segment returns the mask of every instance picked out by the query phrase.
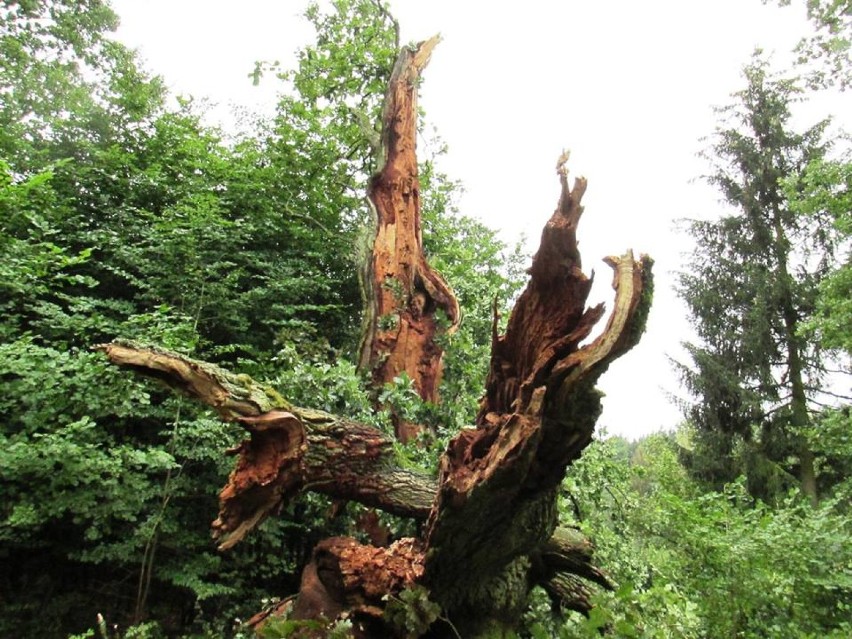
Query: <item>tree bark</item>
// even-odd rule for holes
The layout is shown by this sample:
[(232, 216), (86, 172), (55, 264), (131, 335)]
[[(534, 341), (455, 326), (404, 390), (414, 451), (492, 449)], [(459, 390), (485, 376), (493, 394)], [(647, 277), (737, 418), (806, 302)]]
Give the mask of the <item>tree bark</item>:
[(780, 212), (776, 210), (773, 215), (774, 249), (780, 294), (780, 302), (784, 326), (784, 340), (787, 353), (787, 375), (790, 386), (791, 398), (792, 426), (799, 431), (795, 435), (798, 445), (800, 490), (814, 508), (818, 506), (819, 500), (815, 466), (815, 456), (803, 432), (811, 423), (804, 384), (804, 376), (799, 331), (799, 318), (794, 306), (791, 288), (791, 278), (788, 267), (789, 257), (789, 242), (781, 222)]
[[(376, 232), (371, 255), (366, 264), (362, 279), (367, 301), (359, 367), (370, 374), (374, 388), (379, 388), (403, 373), (407, 374), (422, 399), (437, 404), (442, 368), (443, 350), (435, 339), (440, 332), (454, 330), (459, 320), (459, 308), (456, 298), (442, 277), (430, 267), (422, 250), (420, 190), (416, 152), (417, 117), (416, 97), (420, 73), (426, 65), (439, 38), (435, 37), (414, 47), (403, 49), (393, 70), (383, 110), (381, 144), (377, 171), (370, 181), (367, 197), (375, 214)], [(415, 437), (422, 427), (394, 419), (397, 438), (405, 442)]]

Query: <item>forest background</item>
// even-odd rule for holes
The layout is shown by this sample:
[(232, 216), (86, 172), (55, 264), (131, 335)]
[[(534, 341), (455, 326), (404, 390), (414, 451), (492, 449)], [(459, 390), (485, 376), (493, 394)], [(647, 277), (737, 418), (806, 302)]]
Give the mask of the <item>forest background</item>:
[[(106, 3), (6, 2), (0, 56), (0, 224), (0, 381), (0, 493), (4, 497), (0, 530), (0, 631), (6, 636), (93, 636), (98, 612), (123, 636), (232, 636), (263, 599), (297, 590), (299, 570), (318, 539), (351, 531), (358, 508), (330, 517), (331, 505), (314, 495), (303, 498), (227, 555), (214, 552), (206, 532), (230, 464), (223, 454), (242, 434), (188, 403), (114, 372), (90, 346), (121, 336), (152, 342), (246, 372), (286, 390), (291, 401), (387, 426), (387, 415), (372, 413), (369, 391), (355, 369), (361, 300), (355, 273), (370, 220), (362, 195), (371, 168), (374, 130), (369, 116), (380, 102), (394, 55), (394, 21), (377, 3), (351, 1), (305, 12), (317, 38), (301, 50), (294, 70), (269, 69), (285, 82), (274, 118), (246, 118), (237, 134), (210, 126), (195, 101), (170, 99), (161, 79), (149, 76), (129, 50), (111, 37), (117, 18)], [(848, 140), (827, 135), (822, 121), (795, 130), (790, 119), (791, 105), (826, 86), (848, 84), (849, 4), (807, 2), (813, 33), (803, 34), (800, 66), (778, 72), (760, 55), (745, 63), (744, 88), (732, 97), (707, 145), (708, 175), (727, 202), (717, 219), (683, 222), (698, 247), (681, 269), (679, 292), (689, 306), (696, 336), (679, 368), (692, 395), (679, 430), (632, 441), (601, 435), (565, 479), (562, 518), (596, 540), (598, 561), (620, 587), (613, 593), (598, 593), (591, 617), (550, 612), (544, 595), (532, 598), (521, 636), (596, 636), (599, 628), (626, 637), (848, 637), (852, 583), (849, 511), (852, 452), (847, 373), (852, 340), (849, 300), (850, 169)], [(436, 425), (441, 436), (432, 446), (400, 448), (408, 462), (431, 470), (444, 441), (473, 419), (487, 366), (493, 299), (505, 308), (519, 291), (526, 257), (482, 223), (455, 212), (459, 184), (434, 169), (441, 142), (431, 141), (423, 154), (424, 240), (432, 262), (456, 291), (466, 319), (448, 344), (441, 405), (423, 405), (403, 378), (380, 393), (387, 410)]]

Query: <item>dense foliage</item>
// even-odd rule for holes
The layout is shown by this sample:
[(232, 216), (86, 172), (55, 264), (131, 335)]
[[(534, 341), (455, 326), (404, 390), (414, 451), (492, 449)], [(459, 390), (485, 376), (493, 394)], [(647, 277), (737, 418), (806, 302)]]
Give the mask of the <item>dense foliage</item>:
[(543, 603), (531, 625), (533, 637), (598, 637), (600, 629), (608, 629), (616, 637), (670, 638), (739, 637), (803, 638), (846, 637), (852, 632), (852, 555), (849, 483), (815, 510), (792, 492), (780, 496), (775, 507), (750, 497), (742, 478), (716, 491), (693, 479), (681, 461), (685, 436), (654, 435), (632, 444), (617, 437), (595, 442), (571, 470), (565, 484), (563, 518), (591, 534), (597, 542), (597, 555), (617, 585), (615, 592), (598, 595), (599, 606), (588, 619), (576, 618), (553, 622), (544, 617)]
[[(223, 637), (239, 633), (234, 621), (256, 612), (265, 598), (296, 592), (300, 568), (319, 538), (354, 533), (355, 505), (339, 512), (317, 496), (303, 497), (226, 555), (214, 552), (207, 532), (231, 461), (222, 452), (241, 438), (241, 430), (109, 367), (90, 346), (120, 336), (160, 344), (267, 379), (296, 403), (389, 426), (354, 367), (361, 306), (357, 277), (371, 218), (362, 196), (375, 161), (377, 112), (398, 44), (397, 24), (375, 0), (336, 0), (325, 12), (312, 5), (305, 11), (317, 34), (292, 70), (273, 69), (284, 87), (275, 116), (267, 121), (243, 122), (244, 135), (228, 138), (208, 125), (192, 100), (173, 101), (124, 46), (110, 38), (118, 19), (104, 0), (19, 0), (0, 7), (0, 567), (0, 635), (12, 637)], [(823, 157), (818, 128), (798, 138), (784, 126), (788, 84), (774, 81), (757, 65), (735, 113), (749, 120), (755, 135), (723, 127), (713, 157), (738, 175), (717, 180), (750, 216), (699, 224), (707, 249), (688, 280), (696, 308), (717, 323), (704, 325), (694, 350), (717, 376), (701, 379), (707, 392), (676, 436), (652, 436), (634, 444), (615, 438), (596, 441), (564, 481), (561, 523), (579, 527), (597, 541), (597, 559), (617, 584), (616, 592), (595, 594), (599, 605), (588, 619), (551, 611), (542, 592), (534, 597), (520, 634), (533, 637), (811, 637), (845, 637), (852, 634), (852, 517), (852, 417), (842, 401), (795, 426), (783, 395), (782, 357), (794, 343), (806, 361), (819, 363), (807, 384), (821, 383), (820, 371), (851, 353), (850, 164), (843, 156)], [(465, 315), (460, 330), (447, 339), (441, 406), (423, 405), (405, 378), (379, 392), (381, 401), (406, 418), (431, 421), (444, 439), (472, 420), (489, 358), (493, 303), (503, 308), (519, 290), (523, 257), (482, 224), (454, 213), (458, 185), (435, 169), (441, 143), (434, 142), (423, 165), (424, 239), (431, 263), (453, 286)], [(805, 232), (817, 248), (779, 277), (780, 253), (801, 251), (792, 234), (779, 239), (754, 201), (776, 203), (786, 232)], [(816, 508), (800, 500), (787, 479), (802, 445), (811, 453), (822, 500)], [(432, 470), (440, 442), (400, 449), (400, 460)], [(838, 3), (809, 2), (813, 17), (837, 38)], [(785, 300), (797, 311), (794, 328), (768, 312)], [(733, 400), (736, 427), (707, 426)], [(293, 628), (269, 626), (268, 636), (284, 636)], [(781, 469), (777, 483), (767, 482), (765, 468)], [(710, 461), (724, 463), (723, 472), (707, 472)], [(259, 63), (256, 79), (272, 69)]]
[(786, 193), (794, 210), (800, 215), (810, 217), (821, 217), (824, 224), (832, 224), (843, 253), (834, 268), (821, 280), (815, 306), (815, 313), (808, 323), (807, 332), (825, 348), (838, 350), (852, 356), (852, 337), (848, 329), (852, 321), (852, 269), (849, 240), (852, 235), (852, 162), (848, 158), (834, 161), (814, 161), (807, 166), (800, 179), (786, 181)]
[[(362, 198), (373, 152), (364, 123), (375, 119), (396, 49), (395, 23), (375, 2), (339, 2), (326, 14), (311, 6), (306, 15), (318, 31), (317, 43), (301, 51), (299, 68), (285, 74), (293, 89), (282, 96), (275, 119), (255, 124), (254, 134), (226, 142), (190, 100), (171, 105), (159, 79), (148, 77), (128, 50), (109, 36), (118, 21), (106, 3), (95, 0), (86, 3), (46, 1), (6, 3), (3, 9), (0, 129), (0, 381), (0, 495), (3, 501), (0, 537), (0, 635), (60, 637), (92, 627), (96, 612), (123, 626), (151, 618), (170, 631), (207, 628), (224, 633), (235, 617), (256, 611), (263, 596), (296, 591), (300, 566), (317, 540), (348, 527), (346, 516), (327, 522), (328, 503), (305, 499), (227, 556), (214, 552), (207, 532), (231, 461), (222, 452), (241, 439), (240, 430), (109, 368), (89, 347), (118, 336), (135, 338), (222, 362), (278, 383), (294, 402), (376, 420), (361, 379), (348, 359), (357, 349), (361, 303), (356, 274), (369, 217)], [(506, 248), (481, 224), (451, 213), (454, 184), (427, 167), (430, 188), (424, 216), (439, 232), (428, 248), (456, 267), (447, 276), (465, 298), (508, 299), (516, 287), (503, 265)], [(465, 326), (451, 342), (445, 395), (465, 395), (441, 418), (454, 427), (472, 420), (471, 387), (486, 368), (487, 348), (483, 333), (491, 315), (490, 301), (471, 307)], [(392, 389), (389, 397), (405, 397), (404, 389)], [(356, 96), (362, 113), (349, 107)]]

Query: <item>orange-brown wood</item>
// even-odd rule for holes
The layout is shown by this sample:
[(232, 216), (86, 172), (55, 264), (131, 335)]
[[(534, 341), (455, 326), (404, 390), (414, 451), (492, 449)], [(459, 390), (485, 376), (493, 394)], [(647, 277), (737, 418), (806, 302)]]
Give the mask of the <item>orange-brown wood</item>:
[[(381, 150), (378, 169), (369, 186), (368, 197), (375, 212), (376, 232), (364, 279), (368, 302), (360, 363), (362, 369), (370, 372), (374, 387), (379, 388), (405, 372), (422, 398), (437, 403), (442, 370), (442, 349), (435, 340), (442, 324), (452, 331), (459, 321), (459, 309), (455, 296), (441, 276), (428, 264), (423, 251), (420, 219), (421, 203), (416, 150), (417, 118), (416, 99), (420, 75), (438, 41), (437, 37), (401, 52), (394, 69), (386, 96), (383, 114)], [(405, 442), (419, 432), (418, 426), (397, 422), (396, 435)]]

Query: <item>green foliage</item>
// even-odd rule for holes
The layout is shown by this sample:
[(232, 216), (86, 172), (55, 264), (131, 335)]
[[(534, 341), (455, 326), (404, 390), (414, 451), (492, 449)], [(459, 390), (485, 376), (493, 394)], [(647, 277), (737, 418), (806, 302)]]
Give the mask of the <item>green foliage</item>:
[[(225, 557), (212, 551), (207, 530), (229, 464), (221, 452), (238, 441), (239, 432), (111, 368), (89, 346), (120, 335), (245, 363), (244, 370), (272, 373), (276, 339), (285, 350), (296, 328), (312, 339), (311, 327), (356, 326), (358, 300), (347, 243), (347, 200), (319, 200), (332, 236), (342, 226), (338, 244), (316, 234), (316, 223), (292, 204), (293, 216), (284, 216), (278, 185), (303, 158), (273, 153), (272, 134), (226, 147), (217, 132), (206, 128), (191, 101), (166, 111), (159, 82), (147, 79), (128, 52), (105, 38), (116, 18), (103, 3), (34, 2), (9, 5), (4, 11), (0, 79), (4, 93), (0, 142), (0, 376), (3, 382), (0, 468), (0, 560), (6, 569), (0, 584), (0, 634), (8, 636), (56, 636), (88, 626), (96, 609), (121, 622), (148, 614), (180, 621), (182, 627), (251, 610), (266, 589), (296, 589), (297, 568), (316, 539), (304, 527), (323, 518), (321, 503), (301, 505), (295, 522), (269, 522), (259, 534)], [(356, 376), (340, 374), (340, 383), (343, 405), (360, 392)], [(319, 166), (334, 166), (329, 154), (301, 167), (304, 185)], [(354, 331), (326, 330), (333, 344), (354, 344)], [(296, 179), (285, 188), (296, 195), (302, 187)]]
[(283, 639), (289, 637), (297, 637), (306, 634), (314, 633), (314, 636), (321, 636), (327, 624), (316, 620), (292, 620), (284, 618), (274, 619), (273, 617), (264, 627), (259, 634), (262, 639)]
[[(809, 85), (814, 88), (823, 88), (829, 86), (837, 86), (842, 89), (847, 89), (852, 83), (852, 59), (850, 59), (850, 46), (852, 46), (852, 12), (848, 0), (804, 0), (807, 16), (813, 27), (813, 33), (802, 38), (796, 48), (798, 55), (798, 64), (802, 67)], [(778, 0), (778, 4), (782, 6), (790, 5), (792, 0)]]
[(310, 407), (371, 424), (382, 423), (381, 417), (375, 415), (365, 380), (357, 371), (356, 366), (320, 339), (314, 338), (313, 342), (303, 336), (284, 342), (270, 361), (277, 371), (271, 382), (293, 405)]
[(821, 228), (825, 229), (832, 225), (838, 237), (837, 241), (847, 252), (820, 283), (816, 301), (816, 312), (802, 328), (805, 335), (816, 339), (824, 348), (841, 350), (848, 355), (852, 354), (852, 332), (848, 329), (852, 322), (852, 257), (849, 253), (849, 241), (852, 236), (852, 164), (848, 161), (836, 161), (818, 160), (810, 163), (801, 175), (787, 179), (784, 183), (786, 196), (797, 213), (819, 221)]
[(107, 3), (100, 0), (34, 0), (25, 2), (5, 3), (0, 40), (0, 89), (4, 97), (0, 107), (0, 156), (9, 162), (21, 174), (41, 170), (47, 162), (70, 155), (69, 151), (81, 141), (103, 140), (117, 132), (111, 123), (118, 119), (122, 125), (137, 122), (159, 105), (163, 94), (162, 84), (157, 80), (151, 80), (137, 70), (131, 53), (123, 46), (109, 39), (110, 32), (116, 28), (119, 20)]
[(388, 596), (384, 614), (384, 618), (393, 629), (402, 637), (413, 639), (422, 636), (440, 616), (441, 608), (429, 599), (429, 592), (423, 587), (418, 586), (401, 591), (397, 596)]
[[(736, 95), (734, 104), (720, 111), (725, 123), (718, 128), (708, 155), (714, 169), (708, 180), (719, 188), (731, 210), (712, 220), (689, 220), (685, 227), (696, 243), (685, 271), (679, 275), (679, 293), (689, 308), (698, 342), (685, 345), (692, 362), (679, 367), (687, 389), (695, 396), (686, 414), (696, 429), (692, 464), (697, 475), (719, 487), (743, 472), (749, 476), (749, 488), (755, 495), (771, 499), (779, 487), (777, 472), (800, 475), (804, 491), (809, 491), (810, 465), (797, 432), (809, 425), (809, 402), (819, 393), (826, 366), (822, 349), (801, 337), (801, 323), (812, 315), (818, 286), (832, 260), (837, 241), (822, 217), (800, 215), (785, 197), (781, 180), (797, 178), (810, 163), (822, 160), (828, 145), (823, 139), (825, 121), (799, 134), (790, 129), (790, 106), (800, 91), (792, 81), (771, 77), (767, 63), (759, 57), (744, 70), (748, 86)], [(737, 457), (749, 460), (743, 468), (736, 463)]]
[(852, 420), (849, 405), (840, 408), (826, 409), (817, 416), (815, 427), (803, 433), (816, 456), (824, 493), (831, 497), (849, 493), (852, 488), (852, 441)]
[[(848, 484), (814, 510), (791, 494), (774, 508), (751, 498), (742, 479), (726, 486), (722, 492), (704, 492), (679, 462), (680, 450), (672, 435), (652, 435), (632, 445), (616, 438), (595, 441), (567, 476), (564, 487), (571, 496), (562, 509), (564, 524), (580, 525), (596, 542), (596, 563), (603, 566), (618, 586), (614, 593), (600, 592), (593, 597), (598, 606), (589, 617), (552, 618), (546, 614), (545, 602), (537, 598), (532, 618), (528, 618), (531, 636), (594, 637), (604, 628), (618, 637), (725, 638), (844, 637), (850, 632), (848, 600), (852, 594), (852, 547), (848, 509)], [(839, 446), (833, 453), (844, 454)]]
[[(423, 190), (422, 215), (424, 249), (431, 266), (443, 275), (457, 297), (462, 313), (461, 324), (456, 332), (442, 335), (440, 342), (445, 349), (444, 375), (440, 389), (441, 403), (435, 408), (438, 424), (452, 433), (473, 423), (489, 366), (494, 312), (499, 313), (498, 328), (503, 330), (509, 312), (526, 279), (525, 269), (528, 256), (521, 252), (521, 242), (512, 247), (499, 239), (496, 232), (475, 219), (458, 214), (456, 200), (461, 186), (434, 168), (437, 155), (420, 166), (420, 177)], [(439, 155), (445, 151), (436, 141), (434, 147)]]

